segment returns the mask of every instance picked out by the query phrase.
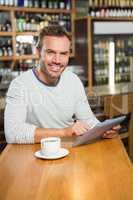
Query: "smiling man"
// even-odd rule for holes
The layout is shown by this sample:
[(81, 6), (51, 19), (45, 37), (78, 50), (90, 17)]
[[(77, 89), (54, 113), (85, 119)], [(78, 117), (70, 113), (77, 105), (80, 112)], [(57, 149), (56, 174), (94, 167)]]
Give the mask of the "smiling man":
[(56, 36), (45, 36), (42, 40), (42, 42), (43, 46), (39, 49), (40, 59), (40, 67), (41, 65), (40, 72), (38, 69), (39, 74), (38, 74), (41, 79), (46, 83), (49, 85), (56, 85), (59, 79), (62, 72), (63, 72), (67, 65), (69, 60), (69, 55), (70, 43), (69, 38), (68, 38), (65, 36), (60, 36), (62, 37)]
[[(69, 59), (70, 51), (70, 47), (71, 43), (69, 35), (64, 28), (57, 26), (49, 26), (42, 29), (39, 35), (37, 46), (37, 49), (40, 60), (40, 64), (39, 66), (25, 72), (11, 82), (9, 89), (7, 93), (6, 105), (5, 114), (5, 131), (6, 139), (8, 143), (38, 143), (42, 138), (52, 136), (67, 137), (65, 136), (81, 135), (85, 133), (88, 129), (96, 125), (99, 121), (95, 117), (92, 112), (88, 103), (86, 95), (82, 84), (79, 78), (75, 74), (71, 72), (66, 69)], [(75, 121), (73, 115), (76, 119), (76, 123)]]

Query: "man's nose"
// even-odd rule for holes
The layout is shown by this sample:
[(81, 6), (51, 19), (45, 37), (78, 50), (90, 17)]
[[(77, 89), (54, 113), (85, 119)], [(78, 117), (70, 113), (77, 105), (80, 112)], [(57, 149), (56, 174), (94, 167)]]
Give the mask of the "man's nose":
[(60, 63), (60, 55), (59, 54), (55, 54), (53, 58), (53, 62), (58, 63)]

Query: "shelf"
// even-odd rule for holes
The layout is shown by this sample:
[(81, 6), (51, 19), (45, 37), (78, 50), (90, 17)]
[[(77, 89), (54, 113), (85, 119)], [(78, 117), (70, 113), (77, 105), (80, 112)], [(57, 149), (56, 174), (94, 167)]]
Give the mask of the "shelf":
[(56, 9), (42, 8), (34, 8), (20, 7), (13, 7), (9, 6), (11, 7), (5, 6), (0, 6), (0, 10), (5, 11), (12, 11), (10, 10), (14, 11), (27, 12), (38, 12), (53, 13), (60, 13), (67, 14), (68, 12), (68, 14), (75, 11), (74, 9), (72, 10), (73, 9), (68, 10), (64, 9)]
[(116, 20), (123, 21), (133, 21), (133, 17), (122, 17), (124, 16), (120, 17), (121, 16), (117, 17), (118, 16), (111, 17), (113, 16), (107, 17), (93, 17), (89, 16), (89, 18), (93, 20), (95, 20), (99, 21), (97, 20), (102, 21), (107, 21), (105, 20), (109, 21), (113, 20), (111, 21), (115, 20), (114, 21)]
[(0, 61), (12, 61), (14, 57), (12, 56), (0, 56)]
[(122, 17), (118, 16), (120, 17), (113, 16), (115, 17), (110, 16), (106, 17), (102, 17), (98, 16), (100, 17), (85, 16), (83, 17), (76, 17), (75, 21), (88, 19), (95, 21), (114, 21), (112, 20), (116, 21), (114, 20), (123, 21), (133, 21), (133, 16), (131, 17), (126, 17), (120, 16)]
[[(40, 58), (36, 55), (23, 55), (19, 56), (0, 56), (0, 61), (9, 61), (22, 60), (29, 60), (34, 59), (38, 60)], [(74, 54), (70, 54), (70, 58), (74, 57)]]
[[(16, 32), (15, 35), (29, 35), (38, 36), (38, 32), (34, 32), (30, 31), (31, 32), (26, 31), (28, 32)], [(70, 32), (67, 33), (71, 36), (72, 36), (72, 33)], [(5, 35), (6, 35), (6, 34), (5, 33)]]
[(30, 59), (28, 60), (33, 59), (38, 59), (40, 58), (36, 55), (22, 55), (18, 56), (14, 56), (14, 60), (25, 60)]
[(122, 6), (118, 5), (120, 6), (116, 5), (117, 6), (112, 5), (112, 6), (107, 5), (103, 4), (105, 5), (93, 6), (89, 6), (90, 11), (91, 10), (95, 10), (106, 9), (123, 9), (121, 10), (128, 9), (132, 9), (133, 7), (133, 5), (127, 6)]
[(117, 5), (111, 5), (113, 6), (109, 5), (103, 4), (105, 5), (98, 5), (94, 6), (96, 5), (92, 6), (88, 6), (89, 9), (92, 10), (106, 9), (132, 9), (133, 8), (133, 4), (131, 5), (126, 6), (128, 5), (122, 5), (124, 6), (120, 5), (119, 6)]
[(12, 36), (13, 34), (13, 32), (0, 32), (0, 36)]
[[(33, 59), (38, 59), (40, 58), (36, 55), (23, 55), (19, 56), (15, 56), (13, 57), (15, 61), (16, 60), (25, 60), (30, 59), (28, 60)], [(71, 59), (73, 56), (74, 58), (74, 54), (70, 54)]]
[(16, 35), (29, 35), (38, 36), (38, 33), (36, 32), (16, 32)]
[(9, 61), (16, 60), (20, 60), (23, 59), (21, 60), (34, 59), (39, 59), (38, 56), (34, 55), (23, 55), (19, 56), (0, 56), (0, 61)]

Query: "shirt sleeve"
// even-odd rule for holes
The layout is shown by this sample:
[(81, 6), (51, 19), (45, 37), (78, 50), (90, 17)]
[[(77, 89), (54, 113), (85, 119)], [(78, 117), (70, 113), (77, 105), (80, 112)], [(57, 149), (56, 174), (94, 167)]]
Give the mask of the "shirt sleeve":
[(27, 111), (27, 99), (28, 95), (25, 88), (23, 86), (19, 81), (15, 80), (13, 80), (8, 90), (6, 100), (6, 106), (4, 116), (4, 121), (5, 135), (7, 143), (34, 143), (34, 135), (36, 127), (36, 126), (32, 124), (26, 123)]
[(77, 120), (86, 122), (89, 126), (90, 127), (92, 128), (93, 127), (98, 123), (100, 123), (98, 119), (95, 116), (92, 111), (88, 102), (88, 100), (85, 92), (84, 87), (81, 81), (79, 80), (77, 85), (76, 83), (76, 105), (75, 112), (76, 118)]

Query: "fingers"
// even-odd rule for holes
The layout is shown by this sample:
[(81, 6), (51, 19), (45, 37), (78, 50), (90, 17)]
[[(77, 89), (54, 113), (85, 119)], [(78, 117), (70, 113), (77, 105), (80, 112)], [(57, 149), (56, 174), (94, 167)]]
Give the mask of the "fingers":
[(117, 136), (118, 136), (118, 132), (114, 130), (110, 130), (110, 131), (105, 132), (102, 137), (105, 138), (113, 138)]
[(84, 122), (81, 122), (77, 121), (72, 127), (73, 131), (75, 134), (76, 135), (82, 135), (89, 130), (89, 126)]
[(111, 129), (114, 130), (118, 131), (121, 127), (120, 125), (119, 125), (115, 126)]

